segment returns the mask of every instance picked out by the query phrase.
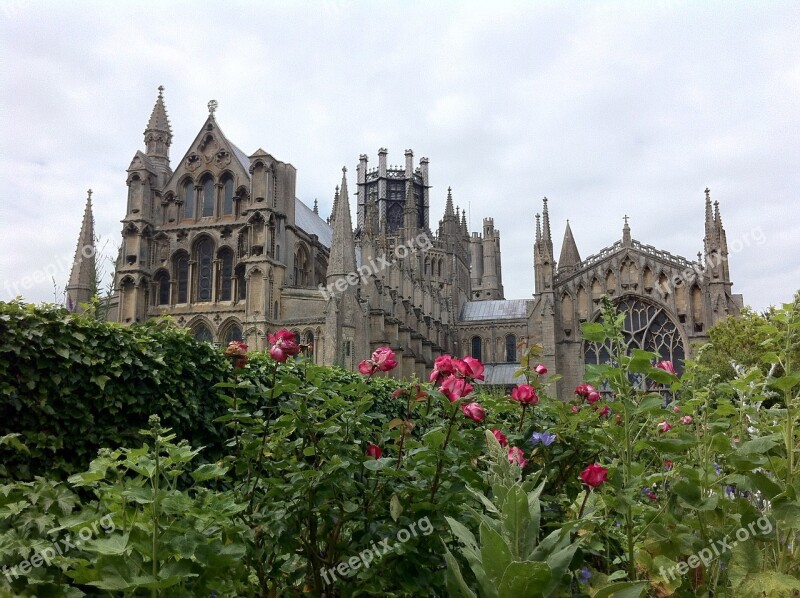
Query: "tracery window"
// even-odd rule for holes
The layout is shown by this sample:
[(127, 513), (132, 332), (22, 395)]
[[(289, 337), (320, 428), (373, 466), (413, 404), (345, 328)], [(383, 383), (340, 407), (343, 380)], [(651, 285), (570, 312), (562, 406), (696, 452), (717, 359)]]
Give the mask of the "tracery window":
[(212, 276), (213, 254), (213, 242), (208, 238), (204, 238), (197, 246), (197, 302), (208, 302), (212, 300)]
[(184, 183), (183, 190), (183, 217), (189, 219), (194, 218), (194, 207), (195, 199), (194, 186), (192, 180), (188, 180)]
[(176, 303), (182, 304), (188, 302), (188, 285), (189, 263), (188, 255), (182, 253), (177, 259), (175, 269), (177, 281), (177, 293), (178, 295)]
[(387, 213), (387, 223), (389, 232), (394, 232), (401, 228), (402, 228), (403, 218), (403, 209), (401, 203), (392, 203), (389, 207)]
[(213, 342), (213, 336), (209, 328), (204, 324), (200, 324), (192, 329), (192, 334), (195, 339), (199, 341), (211, 343)]
[[(679, 375), (683, 372), (683, 363), (686, 357), (685, 348), (678, 328), (662, 307), (633, 298), (625, 298), (616, 304), (618, 312), (625, 313), (624, 336), (630, 350), (635, 348), (658, 353), (661, 359), (671, 361)], [(608, 342), (602, 345), (594, 342), (584, 342), (585, 363), (590, 364), (609, 363), (610, 353)], [(640, 376), (634, 382), (641, 385), (645, 382)]]
[(233, 179), (229, 176), (223, 181), (223, 215), (233, 215)]
[(213, 216), (214, 212), (215, 194), (215, 187), (212, 178), (209, 176), (205, 178), (203, 185), (203, 198), (202, 217)]
[(226, 345), (233, 341), (243, 341), (242, 328), (237, 324), (232, 324), (228, 329), (225, 334), (223, 340), (224, 344)]
[(230, 301), (232, 297), (233, 258), (233, 252), (228, 248), (223, 248), (219, 254), (220, 264), (219, 279), (218, 284), (220, 301)]
[(477, 336), (473, 336), (471, 340), (471, 356), (476, 359), (482, 362), (482, 341), (481, 337)]
[(162, 271), (157, 275), (155, 279), (157, 290), (156, 295), (157, 305), (169, 305), (170, 285), (169, 273)]
[(506, 362), (516, 362), (516, 339), (515, 335), (508, 335), (505, 340), (506, 342)]

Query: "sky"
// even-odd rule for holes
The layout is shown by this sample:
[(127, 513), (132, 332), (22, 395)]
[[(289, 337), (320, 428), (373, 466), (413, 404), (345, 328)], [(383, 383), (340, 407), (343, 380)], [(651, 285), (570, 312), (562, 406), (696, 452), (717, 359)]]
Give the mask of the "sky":
[(691, 259), (702, 249), (705, 187), (719, 203), (727, 234), (734, 291), (756, 310), (789, 301), (800, 284), (800, 3), (794, 2), (488, 2), (319, 0), (315, 2), (50, 2), (34, 0), (0, 0), (0, 301), (19, 295), (32, 302), (60, 300), (74, 254), (88, 189), (92, 188), (96, 232), (107, 255), (116, 255), (126, 203), (126, 169), (137, 150), (144, 149), (143, 132), (161, 84), (173, 131), (172, 164), (177, 165), (205, 120), (208, 100), (217, 100), (216, 119), (226, 136), (249, 155), (261, 148), (297, 168), (297, 196), (327, 216), (344, 165), (353, 191), (359, 154), (367, 154), (375, 167), (379, 147), (388, 147), (390, 164), (402, 164), (405, 148), (430, 159), (431, 227), (435, 231), (451, 186), (455, 203), (467, 210), (470, 230), (481, 231), (483, 218), (491, 216), (501, 235), (505, 297), (526, 299), (533, 294), (533, 243), (535, 216), (548, 196), (557, 258), (567, 218), (583, 259), (622, 238), (623, 215), (628, 215), (633, 239)]

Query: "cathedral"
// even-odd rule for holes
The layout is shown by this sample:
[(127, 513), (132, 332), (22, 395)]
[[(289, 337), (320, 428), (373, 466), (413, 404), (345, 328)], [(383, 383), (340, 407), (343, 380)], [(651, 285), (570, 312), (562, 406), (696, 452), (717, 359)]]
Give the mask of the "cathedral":
[[(584, 364), (608, 359), (605, 349), (581, 340), (580, 323), (597, 319), (601, 297), (607, 294), (626, 315), (626, 335), (633, 346), (655, 351), (679, 365), (692, 353), (692, 343), (706, 341), (708, 328), (725, 317), (738, 314), (743, 298), (732, 293), (726, 237), (718, 205), (705, 190), (705, 237), (696, 262), (634, 240), (626, 218), (620, 241), (582, 260), (568, 222), (556, 261), (546, 197), (540, 214), (530, 219), (535, 287), (530, 298), (506, 299), (503, 292), (500, 235), (492, 218), (484, 218), (482, 231), (469, 232), (465, 212), (454, 206), (452, 191), (448, 188), (443, 216), (430, 228), (429, 160), (406, 149), (402, 166), (388, 165), (388, 149), (378, 149), (377, 166), (361, 154), (353, 176), (343, 167), (329, 217), (297, 198), (295, 167), (260, 148), (248, 155), (226, 137), (215, 117), (216, 101), (209, 102), (209, 114), (190, 145), (174, 165), (170, 159), (172, 133), (161, 87), (144, 133), (144, 151), (137, 150), (127, 170), (127, 192), (109, 319), (127, 325), (168, 314), (197, 339), (224, 345), (233, 340), (243, 340), (254, 350), (266, 348), (268, 334), (282, 328), (293, 330), (317, 363), (354, 368), (378, 346), (388, 345), (396, 352), (399, 365), (392, 376), (425, 378), (441, 354), (472, 355), (487, 364), (485, 383), (498, 386), (514, 385), (520, 340), (541, 344), (549, 372), (563, 375), (557, 393), (566, 397), (581, 380)], [(91, 193), (87, 202), (67, 294), (68, 305), (77, 306), (90, 301), (95, 267), (84, 248), (93, 246)], [(355, 187), (355, 220), (352, 216), (349, 183)]]

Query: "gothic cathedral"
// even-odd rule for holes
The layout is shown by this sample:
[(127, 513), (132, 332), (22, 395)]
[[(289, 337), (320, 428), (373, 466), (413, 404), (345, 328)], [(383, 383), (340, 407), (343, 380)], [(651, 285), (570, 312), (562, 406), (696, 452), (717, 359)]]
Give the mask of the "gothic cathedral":
[[(706, 341), (709, 326), (741, 310), (742, 296), (732, 294), (726, 237), (717, 201), (713, 204), (706, 188), (704, 247), (694, 262), (632, 239), (626, 218), (621, 240), (582, 261), (568, 223), (556, 262), (546, 197), (531, 226), (535, 288), (532, 298), (507, 300), (503, 293), (500, 236), (492, 218), (484, 218), (482, 232), (468, 232), (465, 212), (454, 206), (452, 190), (447, 191), (444, 214), (435, 230), (430, 228), (429, 160), (423, 156), (415, 167), (413, 152), (406, 149), (403, 166), (389, 166), (386, 148), (378, 151), (377, 167), (370, 168), (367, 155), (360, 156), (355, 175), (357, 218), (351, 218), (347, 168), (343, 169), (329, 218), (296, 197), (296, 168), (260, 149), (248, 155), (226, 138), (215, 117), (216, 101), (209, 102), (209, 115), (174, 169), (170, 163), (171, 129), (161, 87), (144, 134), (145, 150), (136, 152), (127, 171), (128, 192), (109, 320), (130, 324), (167, 314), (198, 339), (223, 344), (241, 338), (253, 349), (264, 349), (269, 333), (287, 327), (310, 346), (314, 362), (353, 368), (378, 346), (391, 345), (401, 363), (393, 375), (426, 377), (441, 354), (472, 355), (487, 364), (487, 384), (505, 386), (518, 382), (511, 377), (518, 366), (517, 343), (523, 339), (544, 346), (543, 364), (564, 376), (558, 393), (565, 397), (581, 380), (584, 364), (605, 359), (602, 349), (581, 341), (580, 323), (597, 318), (601, 296), (608, 295), (626, 315), (627, 336), (634, 346), (656, 351), (679, 366), (691, 352), (691, 343)], [(68, 305), (77, 306), (90, 300), (92, 267), (81, 248), (93, 245), (91, 195), (87, 202), (74, 265), (67, 290)]]

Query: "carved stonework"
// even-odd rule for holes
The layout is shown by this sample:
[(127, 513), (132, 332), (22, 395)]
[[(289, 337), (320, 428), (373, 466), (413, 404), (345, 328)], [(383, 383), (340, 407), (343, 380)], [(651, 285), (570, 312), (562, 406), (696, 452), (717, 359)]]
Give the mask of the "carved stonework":
[(188, 170), (193, 172), (201, 165), (201, 160), (199, 155), (194, 152), (187, 156), (185, 163)]
[(216, 165), (223, 168), (231, 163), (231, 155), (226, 149), (221, 149), (216, 153), (215, 160)]

